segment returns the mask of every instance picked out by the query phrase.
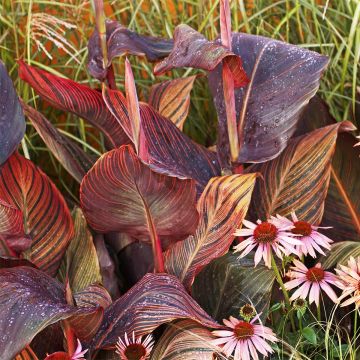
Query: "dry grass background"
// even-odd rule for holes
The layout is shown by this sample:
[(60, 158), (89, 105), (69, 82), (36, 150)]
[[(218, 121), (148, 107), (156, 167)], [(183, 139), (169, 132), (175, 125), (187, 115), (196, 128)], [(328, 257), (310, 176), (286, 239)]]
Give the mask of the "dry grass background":
[[(86, 68), (87, 58), (87, 41), (94, 27), (91, 2), (80, 0), (0, 0), (0, 57), (5, 63), (15, 83), (19, 95), (32, 105), (40, 109), (63, 133), (76, 141), (90, 154), (98, 155), (105, 150), (102, 136), (82, 120), (50, 108), (40, 101), (28, 86), (18, 79), (16, 59), (22, 58), (27, 62), (52, 72), (95, 87), (100, 85), (89, 76)], [(351, 119), (356, 122), (354, 115), (355, 110), (360, 104), (357, 92), (359, 88), (360, 24), (360, 0), (231, 0), (233, 30), (266, 36), (285, 41), (328, 55), (331, 60), (320, 87), (320, 94), (328, 103), (336, 120)], [(149, 35), (171, 37), (177, 24), (186, 23), (202, 33), (210, 39), (216, 38), (218, 31), (218, 0), (105, 0), (107, 17), (117, 20), (131, 29)], [(185, 132), (197, 141), (210, 146), (215, 141), (216, 116), (205, 77), (197, 79), (192, 95), (191, 110), (185, 125)], [(68, 196), (77, 199), (77, 187), (61, 166), (52, 156), (30, 124), (28, 122), (27, 133), (22, 145), (22, 151), (43, 168), (65, 191)], [(131, 57), (140, 98), (146, 99), (150, 85), (167, 77), (155, 78), (152, 73), (153, 65), (140, 58)], [(123, 59), (118, 59), (115, 63), (116, 80), (119, 88), (123, 88)], [(178, 70), (167, 76), (179, 77), (194, 71)]]

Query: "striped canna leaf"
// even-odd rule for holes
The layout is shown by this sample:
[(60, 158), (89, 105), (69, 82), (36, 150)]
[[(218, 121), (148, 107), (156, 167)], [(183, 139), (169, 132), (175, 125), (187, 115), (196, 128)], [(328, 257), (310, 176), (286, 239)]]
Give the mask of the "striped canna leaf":
[(200, 220), (196, 232), (183, 241), (176, 243), (165, 252), (165, 267), (168, 272), (178, 277), (183, 283), (186, 288), (190, 289), (196, 275), (200, 270), (214, 259), (225, 254), (228, 250), (235, 237), (234, 234), (235, 230), (240, 227), (243, 219), (245, 218), (255, 184), (256, 174), (248, 174), (246, 175), (235, 175), (218, 177), (212, 178), (199, 199), (197, 207), (200, 215)]

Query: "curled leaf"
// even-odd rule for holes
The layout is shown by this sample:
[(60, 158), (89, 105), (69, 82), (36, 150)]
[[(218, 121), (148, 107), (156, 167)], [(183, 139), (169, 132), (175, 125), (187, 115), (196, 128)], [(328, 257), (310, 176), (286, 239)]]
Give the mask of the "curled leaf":
[(215, 41), (209, 41), (201, 34), (187, 25), (183, 24), (176, 27), (174, 34), (174, 46), (169, 56), (155, 66), (154, 73), (158, 75), (175, 68), (184, 67), (191, 67), (208, 71), (212, 70), (223, 61), (227, 62), (233, 76), (236, 87), (244, 86), (248, 81), (247, 75), (243, 69), (241, 58), (224, 46)]
[[(156, 61), (168, 55), (173, 47), (173, 40), (141, 35), (134, 32), (119, 24), (119, 22), (107, 20), (106, 25), (107, 52), (108, 58), (108, 66), (110, 66), (112, 61), (115, 57), (122, 56), (128, 54), (140, 56), (145, 56), (150, 61)], [(91, 75), (99, 80), (105, 80), (108, 69), (104, 69), (102, 51), (100, 45), (99, 33), (96, 29), (89, 39), (88, 48), (88, 68)]]

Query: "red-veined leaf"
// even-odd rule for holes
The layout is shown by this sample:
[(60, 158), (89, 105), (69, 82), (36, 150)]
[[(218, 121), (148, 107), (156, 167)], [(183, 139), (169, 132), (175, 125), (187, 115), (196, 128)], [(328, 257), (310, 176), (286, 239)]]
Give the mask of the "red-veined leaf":
[[(294, 132), (302, 109), (318, 89), (321, 75), (328, 62), (328, 58), (314, 52), (272, 39), (243, 33), (232, 33), (232, 51), (242, 59), (244, 69), (251, 80), (246, 87), (236, 90), (235, 95), (240, 151), (238, 162), (263, 162), (273, 158), (283, 151)], [(227, 162), (229, 151), (228, 137), (223, 92), (222, 67), (220, 66), (209, 74), (209, 83), (217, 109), (219, 122), (218, 139), (219, 156), (222, 163)]]
[(30, 66), (19, 60), (19, 75), (21, 79), (25, 81), (45, 100), (55, 107), (65, 111), (70, 112), (86, 120), (95, 127), (102, 131), (110, 142), (112, 147), (116, 147), (129, 142), (129, 140), (119, 124), (108, 110), (102, 98), (101, 92), (90, 88), (86, 86), (67, 79), (56, 76), (38, 68)]
[(64, 288), (59, 282), (42, 272), (33, 268), (20, 266), (8, 269), (0, 269), (0, 333), (2, 334), (0, 338), (0, 358), (3, 360), (10, 360), (28, 344), (29, 344), (36, 334), (49, 325), (72, 316), (82, 316), (85, 314), (90, 314), (94, 311), (89, 308), (78, 309), (67, 304), (64, 295)]
[(65, 279), (67, 278), (71, 289), (73, 293), (76, 293), (95, 283), (102, 283), (102, 280), (99, 263), (91, 232), (89, 230), (84, 216), (80, 208), (76, 208), (73, 212), (74, 226), (74, 235), (67, 249), (59, 270), (60, 279), (65, 283)]
[(91, 349), (106, 348), (113, 347), (117, 341), (119, 336), (123, 337), (125, 332), (129, 335), (134, 331), (137, 337), (151, 332), (160, 325), (176, 319), (183, 318), (191, 319), (205, 326), (215, 328), (219, 326), (214, 320), (210, 318), (186, 292), (183, 286), (176, 277), (166, 274), (148, 274), (125, 294), (106, 309), (103, 322), (96, 336), (90, 344)]
[[(146, 145), (149, 156), (149, 165), (157, 172), (181, 178), (188, 178), (196, 180), (199, 193), (204, 188), (211, 177), (220, 175), (221, 170), (215, 153), (208, 150), (204, 147), (195, 143), (184, 134), (169, 120), (162, 116), (147, 104), (140, 103), (141, 125), (143, 128)], [(129, 116), (126, 109), (126, 101), (121, 92), (110, 90), (104, 87), (103, 91), (104, 99), (110, 110), (126, 130), (131, 131), (129, 127)]]
[[(332, 226), (326, 232), (329, 237), (336, 241), (350, 240), (359, 241), (360, 237), (360, 184), (359, 180), (360, 176), (360, 147), (354, 147), (357, 141), (353, 134), (347, 133), (342, 133), (338, 135), (335, 151), (331, 165), (331, 178), (328, 193), (325, 202), (324, 214), (321, 225), (326, 226)], [(296, 133), (300, 135), (321, 126), (336, 124), (336, 120), (331, 115), (325, 102), (318, 97), (314, 97), (306, 108), (303, 114)]]
[(234, 78), (235, 87), (240, 87), (246, 85), (248, 81), (247, 76), (242, 66), (242, 62), (240, 57), (236, 55), (230, 50), (215, 41), (208, 41), (204, 36), (185, 24), (182, 24), (176, 27), (174, 34), (174, 46), (169, 56), (157, 64), (154, 69), (154, 73), (158, 75), (175, 68), (184, 67), (191, 67), (210, 71), (223, 61), (227, 62)]
[(31, 348), (32, 347), (28, 346), (20, 352), (15, 358), (14, 360), (38, 360), (38, 358)]
[(150, 90), (149, 100), (149, 104), (163, 116), (171, 121), (181, 130), (183, 129), (183, 125), (188, 115), (190, 104), (190, 95), (196, 76), (189, 76), (191, 77), (180, 78), (166, 81), (153, 85)]
[(223, 255), (227, 252), (235, 237), (234, 234), (235, 230), (240, 227), (243, 220), (247, 212), (256, 178), (256, 174), (249, 174), (247, 175), (237, 175), (217, 177), (211, 179), (201, 196), (198, 202), (197, 208), (200, 215), (200, 220), (196, 232), (185, 240), (175, 244), (164, 254), (165, 258), (165, 267), (167, 272), (177, 276), (183, 283), (186, 288), (190, 289), (196, 274), (200, 270), (214, 259)]
[[(17, 153), (14, 153), (3, 166), (0, 173), (0, 199), (3, 201), (0, 204), (0, 209), (7, 208), (3, 204), (4, 202), (21, 211), (23, 217), (24, 233), (24, 237), (31, 239), (31, 248), (23, 255), (42, 270), (54, 276), (63, 255), (73, 235), (73, 225), (70, 213), (63, 197), (56, 187), (46, 175), (30, 161), (26, 159)], [(15, 216), (13, 221), (17, 221), (17, 216)]]
[(0, 60), (0, 165), (4, 163), (16, 149), (24, 135), (25, 131), (25, 121), (23, 113), (16, 93), (11, 79), (10, 78), (3, 63)]
[[(149, 36), (140, 35), (135, 32), (129, 30), (115, 21), (106, 20), (106, 27), (107, 50), (108, 60), (108, 66), (110, 66), (113, 59), (116, 57), (128, 54), (140, 56), (145, 56), (150, 61), (157, 61), (169, 54), (173, 46), (173, 40)], [(88, 60), (88, 68), (91, 75), (100, 80), (105, 79), (107, 72), (103, 65), (103, 58), (98, 31), (96, 29), (89, 39), (88, 48), (89, 53)]]
[(335, 148), (338, 132), (353, 130), (354, 126), (349, 122), (339, 123), (318, 129), (301, 137), (291, 140), (285, 151), (277, 158), (263, 164), (254, 164), (246, 170), (263, 174), (264, 181), (259, 181), (255, 188), (252, 203), (250, 209), (253, 218), (267, 219), (271, 215), (280, 214), (288, 217), (294, 210), (299, 218), (314, 224), (319, 224), (323, 216), (324, 204), (328, 189), (330, 178), (332, 158)]
[(37, 268), (36, 266), (29, 261), (25, 259), (20, 259), (17, 257), (0, 256), (0, 268), (8, 268), (20, 266), (24, 266)]
[(151, 356), (151, 360), (182, 360), (186, 359), (191, 360), (214, 360), (214, 352), (216, 352), (216, 347), (209, 342), (215, 338), (207, 328), (201, 326), (197, 323), (190, 320), (181, 320), (170, 324), (157, 342), (153, 352)]
[(156, 173), (140, 161), (130, 146), (122, 146), (103, 155), (96, 163), (83, 180), (80, 192), (81, 204), (88, 223), (95, 230), (100, 232), (121, 231), (150, 242), (153, 237), (159, 236), (163, 241), (164, 248), (168, 245), (167, 241), (174, 241), (182, 239), (195, 231), (198, 220), (198, 214), (195, 207), (195, 183), (190, 179), (183, 180)]
[(23, 102), (22, 105), (25, 114), (29, 119), (45, 143), (48, 148), (66, 170), (80, 183), (82, 179), (94, 163), (96, 161), (72, 141), (68, 138), (60, 133), (43, 115), (33, 108)]

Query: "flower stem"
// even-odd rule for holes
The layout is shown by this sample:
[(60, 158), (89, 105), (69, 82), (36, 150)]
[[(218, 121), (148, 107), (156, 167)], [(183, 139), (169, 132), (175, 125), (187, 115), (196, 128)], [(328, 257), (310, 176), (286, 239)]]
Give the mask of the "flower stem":
[(358, 308), (359, 307), (355, 306), (354, 324), (353, 337), (354, 335), (354, 354), (353, 358), (356, 359), (356, 352), (357, 346), (356, 348), (357, 332), (358, 315)]
[(321, 321), (321, 312), (320, 303), (318, 307), (317, 305), (317, 319), (320, 324)]
[(292, 329), (294, 332), (296, 330), (295, 325), (294, 318), (293, 320), (293, 315), (291, 312), (291, 306), (289, 296), (287, 291), (285, 287), (280, 273), (273, 255), (271, 255), (271, 260), (272, 268), (275, 274), (278, 284), (279, 284), (284, 296), (286, 306), (288, 311)]

